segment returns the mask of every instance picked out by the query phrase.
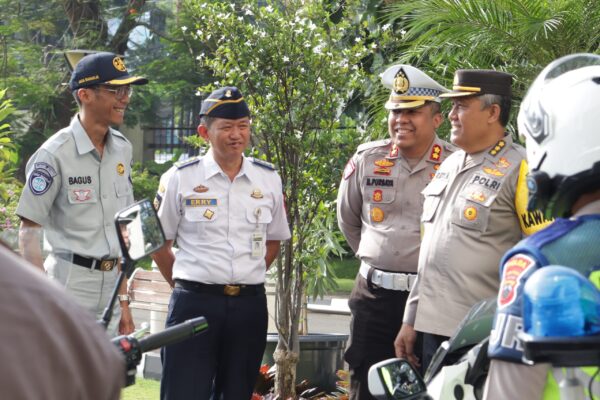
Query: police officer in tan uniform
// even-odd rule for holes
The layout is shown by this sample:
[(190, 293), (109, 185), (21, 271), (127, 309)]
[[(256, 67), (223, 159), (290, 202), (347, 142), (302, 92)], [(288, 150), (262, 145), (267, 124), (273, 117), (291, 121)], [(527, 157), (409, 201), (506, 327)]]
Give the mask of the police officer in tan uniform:
[(525, 176), (527, 172), (524, 150), (505, 131), (510, 109), (512, 76), (506, 73), (489, 70), (458, 70), (455, 75), (453, 91), (440, 96), (452, 98), (453, 106), (450, 115), (452, 143), (462, 148), (442, 163), (433, 180), (424, 190), (425, 200), (422, 217), (424, 235), (419, 260), (418, 278), (411, 291), (404, 315), (403, 324), (395, 343), (397, 357), (407, 357), (415, 364), (420, 364), (414, 354), (415, 331), (423, 332), (423, 370), (427, 367), (433, 354), (439, 345), (450, 336), (471, 307), (478, 301), (496, 295), (499, 284), (498, 263), (504, 253), (526, 234), (533, 232), (537, 224), (527, 217)]
[(351, 370), (351, 399), (374, 399), (368, 391), (367, 376), (369, 367), (377, 362), (394, 356), (394, 339), (400, 327), (405, 303), (412, 283), (416, 276), (420, 239), (420, 216), (423, 203), (422, 190), (430, 181), (443, 160), (454, 151), (454, 147), (436, 137), (435, 131), (442, 122), (439, 94), (447, 90), (421, 71), (409, 65), (397, 65), (389, 68), (382, 76), (383, 85), (393, 90), (385, 107), (389, 111), (388, 124), (390, 139), (361, 144), (346, 166), (338, 195), (338, 223), (349, 244), (362, 263), (349, 303), (352, 315), (350, 344), (345, 355)]

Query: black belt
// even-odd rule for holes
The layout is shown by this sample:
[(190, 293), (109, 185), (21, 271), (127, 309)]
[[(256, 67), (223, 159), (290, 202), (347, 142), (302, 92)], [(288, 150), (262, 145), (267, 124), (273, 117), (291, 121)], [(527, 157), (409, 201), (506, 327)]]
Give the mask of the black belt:
[(244, 285), (229, 285), (207, 284), (179, 279), (175, 279), (175, 287), (183, 288), (183, 289), (199, 293), (205, 293), (217, 295), (232, 296), (250, 296), (264, 294), (265, 292), (264, 284)]
[(72, 263), (86, 268), (93, 269), (97, 269), (104, 272), (112, 270), (118, 263), (119, 258), (111, 259), (98, 259), (81, 256), (77, 254), (63, 253), (53, 253), (58, 257), (62, 259)]

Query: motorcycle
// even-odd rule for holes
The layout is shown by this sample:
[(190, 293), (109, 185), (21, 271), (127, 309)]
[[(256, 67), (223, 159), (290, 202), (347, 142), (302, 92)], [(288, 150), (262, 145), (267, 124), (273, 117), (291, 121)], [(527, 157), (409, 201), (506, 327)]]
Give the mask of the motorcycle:
[[(112, 312), (122, 281), (132, 272), (137, 261), (150, 254), (162, 247), (165, 241), (163, 230), (151, 202), (145, 199), (134, 204), (118, 212), (114, 219), (122, 251), (121, 268), (110, 299), (98, 323), (107, 328), (112, 318)], [(141, 362), (143, 353), (186, 340), (207, 330), (209, 326), (204, 317), (197, 317), (168, 328), (161, 332), (144, 336), (149, 328), (145, 327), (129, 335), (122, 335), (111, 339), (112, 343), (120, 349), (126, 359), (126, 386), (134, 385), (137, 366)]]

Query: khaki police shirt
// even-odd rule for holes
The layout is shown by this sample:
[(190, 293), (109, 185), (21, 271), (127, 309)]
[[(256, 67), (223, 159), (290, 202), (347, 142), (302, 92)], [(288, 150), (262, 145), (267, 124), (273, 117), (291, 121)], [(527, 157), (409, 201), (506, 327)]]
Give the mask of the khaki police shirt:
[(337, 212), (338, 224), (348, 243), (359, 258), (375, 268), (389, 271), (413, 273), (417, 271), (417, 263), (420, 244), (420, 226), (419, 217), (422, 211), (423, 201), (422, 190), (430, 182), (441, 162), (455, 150), (453, 146), (436, 137), (424, 155), (412, 169), (408, 163), (394, 147), (389, 139), (366, 143), (358, 147), (357, 151), (347, 164), (338, 192)]
[(221, 170), (210, 150), (206, 155), (178, 164), (165, 173), (161, 180), (155, 204), (167, 240), (177, 240), (178, 249), (173, 267), (173, 279), (181, 279), (210, 284), (259, 284), (264, 282), (266, 269), (265, 256), (267, 240), (286, 240), (291, 237), (285, 212), (281, 179), (270, 163), (244, 157), (240, 171), (233, 181)]
[(43, 226), (48, 240), (54, 252), (74, 253), (84, 256), (96, 258), (115, 258), (121, 255), (114, 220), (116, 212), (133, 202), (133, 192), (131, 178), (132, 148), (130, 142), (119, 132), (109, 127), (102, 159), (78, 119), (75, 115), (69, 127), (62, 129), (51, 137), (32, 155), (26, 166), (27, 180), (17, 207), (16, 214)]
[(0, 330), (0, 340), (2, 344), (2, 362), (0, 366), (0, 398), (5, 399), (34, 399), (57, 400), (101, 399), (106, 400), (119, 399), (121, 389), (125, 383), (125, 366), (124, 357), (110, 341), (108, 335), (94, 319), (58, 286), (48, 279), (36, 268), (4, 247), (0, 246), (0, 319), (2, 326)]
[[(503, 254), (522, 238), (522, 229), (518, 216), (527, 204), (516, 204), (518, 186), (525, 185), (525, 170), (524, 149), (513, 141), (509, 135), (495, 145), (481, 152), (469, 155), (461, 150), (450, 156), (440, 167), (433, 180), (423, 191), (425, 198), (422, 218), (424, 233), (419, 260), (418, 276), (408, 300), (403, 321), (413, 326), (418, 331), (446, 336), (450, 336), (471, 307), (479, 300), (495, 296), (499, 287), (499, 262)], [(521, 198), (520, 202), (525, 203), (526, 198)]]

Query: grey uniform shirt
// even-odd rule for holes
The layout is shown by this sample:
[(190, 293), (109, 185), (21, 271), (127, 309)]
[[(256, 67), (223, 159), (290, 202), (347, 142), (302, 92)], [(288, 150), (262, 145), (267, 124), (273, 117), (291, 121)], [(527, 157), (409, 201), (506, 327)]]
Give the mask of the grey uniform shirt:
[(509, 135), (495, 145), (481, 152), (469, 155), (461, 150), (454, 153), (441, 165), (433, 180), (423, 191), (425, 198), (422, 218), (424, 233), (419, 260), (418, 276), (408, 299), (403, 321), (413, 326), (418, 331), (446, 336), (450, 336), (471, 307), (478, 301), (496, 295), (499, 287), (499, 262), (503, 254), (523, 237), (515, 203), (521, 163), (524, 162), (524, 149), (513, 142)]
[(132, 147), (129, 141), (119, 132), (109, 127), (102, 160), (76, 115), (68, 128), (62, 129), (51, 137), (32, 155), (26, 167), (27, 183), (24, 187), (17, 209), (16, 214), (43, 226), (48, 240), (55, 252), (74, 253), (93, 258), (116, 258), (121, 254), (114, 223), (115, 213), (133, 202), (133, 192), (131, 180)]
[(271, 164), (244, 157), (240, 171), (233, 181), (219, 168), (210, 151), (203, 157), (195, 158), (173, 167), (162, 176), (157, 196), (158, 214), (167, 240), (177, 240), (178, 249), (173, 267), (173, 279), (180, 279), (211, 284), (258, 284), (264, 282), (266, 269), (265, 254), (267, 240), (286, 240), (291, 237), (285, 212), (281, 180)]
[(86, 311), (75, 303), (72, 297), (24, 260), (0, 245), (0, 318), (1, 322), (0, 339), (2, 345), (2, 362), (0, 366), (0, 391), (2, 399), (43, 399), (47, 400), (118, 399), (125, 382), (125, 368), (124, 357), (110, 341), (106, 333)]
[(436, 137), (427, 151), (412, 169), (408, 163), (393, 146), (389, 139), (366, 143), (358, 147), (357, 151), (348, 163), (338, 191), (337, 212), (338, 224), (348, 243), (359, 258), (375, 268), (396, 272), (416, 273), (420, 241), (420, 217), (423, 205), (422, 189), (430, 182), (441, 162), (454, 151), (454, 147)]

